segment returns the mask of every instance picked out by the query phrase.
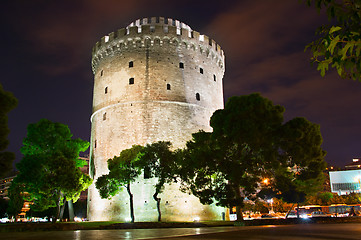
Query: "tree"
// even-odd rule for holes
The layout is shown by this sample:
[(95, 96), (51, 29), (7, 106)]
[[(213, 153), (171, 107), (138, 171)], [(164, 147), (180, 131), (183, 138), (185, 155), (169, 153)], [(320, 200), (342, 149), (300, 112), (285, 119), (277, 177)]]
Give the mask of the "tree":
[(79, 168), (87, 163), (83, 160), (79, 159), (79, 153), (87, 150), (89, 143), (80, 139), (72, 139), (72, 135), (67, 125), (55, 123), (45, 119), (41, 119), (38, 123), (33, 124), (29, 124), (27, 135), (23, 142), (23, 146), (20, 150), (24, 156), (21, 161), (17, 166), (19, 173), (15, 179), (19, 184), (23, 184), (27, 193), (26, 198), (34, 203), (31, 207), (33, 211), (42, 211), (56, 206), (57, 214), (53, 218), (53, 223), (59, 218), (60, 208), (67, 200), (77, 201), (81, 192), (85, 190), (90, 185), (92, 181), (89, 176), (81, 172)]
[(16, 221), (19, 213), (20, 213), (24, 203), (23, 194), (25, 192), (23, 184), (21, 184), (17, 183), (17, 179), (15, 177), (12, 182), (8, 190), (9, 204), (8, 203), (7, 213), (8, 215), (14, 217)]
[(161, 211), (160, 206), (161, 198), (158, 197), (159, 194), (163, 192), (165, 184), (170, 183), (175, 179), (175, 174), (176, 164), (175, 155), (170, 149), (172, 143), (160, 141), (151, 144), (147, 144), (142, 151), (140, 161), (138, 161), (139, 167), (144, 168), (144, 177), (147, 178), (156, 177), (155, 191), (153, 195), (153, 199), (157, 202), (158, 220), (160, 223), (161, 219)]
[(6, 211), (7, 213), (8, 204), (8, 200), (3, 199), (5, 198), (0, 198), (0, 218), (3, 218), (7, 216)]
[[(322, 139), (319, 125), (314, 124), (303, 118), (294, 118), (283, 125), (280, 131), (280, 139), (279, 144), (280, 148), (279, 153), (279, 159), (282, 163), (282, 167), (273, 172), (274, 184), (274, 190), (278, 192), (277, 195), (287, 202), (296, 203), (298, 207), (300, 202), (304, 202), (307, 194), (315, 193), (323, 189), (324, 177), (323, 171), (326, 166), (324, 159), (326, 153), (321, 149)], [(292, 171), (288, 171), (288, 167), (292, 169)]]
[(137, 145), (133, 145), (132, 148), (123, 150), (120, 155), (108, 160), (108, 164), (109, 174), (103, 175), (99, 177), (95, 183), (96, 187), (99, 191), (101, 198), (106, 198), (110, 199), (117, 194), (124, 188), (126, 188), (129, 196), (130, 208), (131, 222), (135, 222), (134, 211), (133, 195), (131, 191), (131, 183), (135, 181), (140, 174), (142, 169), (137, 163), (141, 155), (141, 151), (144, 147)]
[[(209, 133), (201, 131), (193, 134), (193, 139), (187, 143), (186, 151), (182, 166), (182, 178), (184, 182), (183, 189), (188, 190), (198, 197), (203, 204), (209, 204), (214, 202), (218, 205), (230, 208), (236, 205), (237, 221), (243, 221), (242, 208), (245, 197), (249, 199), (255, 198), (257, 193), (260, 189), (262, 179), (267, 177), (271, 181), (265, 188), (270, 188), (274, 193), (281, 192), (285, 196), (291, 192), (302, 193), (316, 189), (317, 179), (322, 174), (323, 158), (325, 154), (320, 147), (322, 140), (318, 126), (302, 118), (297, 118), (283, 124), (283, 116), (284, 108), (277, 105), (257, 94), (252, 94), (247, 96), (233, 97), (228, 100), (224, 109), (216, 111), (212, 116), (210, 122), (213, 132)], [(311, 183), (313, 188), (306, 185)]]
[(15, 158), (15, 154), (13, 153), (4, 151), (7, 147), (9, 143), (7, 139), (7, 135), (9, 134), (8, 123), (7, 113), (11, 111), (12, 109), (16, 107), (17, 103), (17, 99), (15, 98), (11, 92), (4, 91), (4, 90), (1, 84), (0, 85), (0, 178), (1, 178), (5, 177), (8, 172), (12, 169), (12, 163)]
[(313, 0), (315, 1), (306, 0), (306, 2), (309, 6), (313, 5), (319, 10), (325, 8), (329, 20), (332, 20), (332, 25), (324, 25), (319, 28), (316, 33), (318, 39), (307, 45), (305, 49), (310, 48), (313, 54), (310, 62), (317, 64), (317, 71), (318, 69), (323, 77), (329, 69), (329, 66), (336, 69), (339, 75), (343, 78), (352, 78), (350, 79), (361, 81), (361, 23), (361, 0)]

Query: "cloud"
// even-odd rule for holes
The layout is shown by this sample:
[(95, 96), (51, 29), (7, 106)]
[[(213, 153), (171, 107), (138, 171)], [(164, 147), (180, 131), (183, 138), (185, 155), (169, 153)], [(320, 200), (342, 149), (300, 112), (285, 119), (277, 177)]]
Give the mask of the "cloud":
[(299, 116), (305, 117), (311, 121), (321, 125), (321, 130), (324, 137), (324, 147), (329, 153), (327, 160), (341, 166), (346, 155), (350, 160), (355, 152), (351, 146), (358, 138), (361, 128), (359, 123), (361, 103), (358, 99), (361, 94), (361, 84), (348, 80), (342, 80), (332, 71), (323, 79), (315, 69), (309, 65), (309, 53), (304, 52), (304, 46), (313, 40), (315, 30), (326, 18), (322, 15), (318, 15), (316, 10), (294, 1), (277, 1), (265, 0), (261, 2), (257, 1), (241, 1), (228, 10), (219, 14), (203, 30), (217, 41), (225, 52), (226, 60), (226, 72), (224, 80), (225, 96), (242, 95), (257, 92), (270, 99), (275, 103), (286, 107), (285, 116), (286, 120)]

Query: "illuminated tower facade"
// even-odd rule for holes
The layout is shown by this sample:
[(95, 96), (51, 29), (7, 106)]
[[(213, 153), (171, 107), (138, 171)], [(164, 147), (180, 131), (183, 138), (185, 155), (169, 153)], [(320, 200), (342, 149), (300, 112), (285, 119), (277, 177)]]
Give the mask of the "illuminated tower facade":
[[(126, 27), (103, 37), (93, 48), (92, 57), (92, 68), (94, 75), (93, 110), (91, 118), (91, 144), (90, 171), (95, 183), (97, 177), (108, 173), (107, 160), (135, 144), (143, 145), (159, 141), (170, 141), (175, 149), (184, 147), (187, 140), (191, 139), (191, 134), (201, 129), (210, 132), (209, 119), (215, 110), (223, 108), (223, 95), (222, 80), (225, 68), (224, 55), (219, 45), (213, 40), (193, 30), (187, 25), (176, 20), (159, 17), (137, 19)], [(203, 220), (221, 220), (226, 209), (214, 206), (202, 205), (196, 197), (180, 192), (176, 183), (166, 187), (161, 196), (162, 219), (166, 221), (192, 221), (196, 216)], [(98, 191), (93, 184), (88, 191), (88, 219), (93, 220), (124, 220), (129, 217), (129, 205), (127, 192), (125, 190), (110, 200), (100, 198)], [(154, 179), (145, 179), (141, 176), (132, 186), (136, 221), (157, 221), (157, 213), (156, 202), (152, 199)]]

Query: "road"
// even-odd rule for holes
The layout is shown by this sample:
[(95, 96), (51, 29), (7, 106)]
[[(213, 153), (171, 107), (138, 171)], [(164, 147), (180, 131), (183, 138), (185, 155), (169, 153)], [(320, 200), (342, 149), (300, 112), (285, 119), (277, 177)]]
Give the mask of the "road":
[(23, 240), (105, 240), (109, 239), (113, 240), (120, 239), (150, 239), (173, 240), (194, 240), (207, 239), (211, 240), (220, 239), (224, 240), (231, 239), (231, 240), (246, 239), (264, 240), (271, 239), (288, 239), (292, 240), (309, 239), (341, 239), (345, 240), (350, 239), (361, 239), (361, 223), (349, 223), (347, 224), (307, 224), (275, 226), (276, 225), (245, 227), (225, 227), (203, 228), (180, 228), (146, 229), (100, 230), (57, 231), (47, 232), (27, 232), (19, 233), (15, 232), (7, 233), (0, 233), (0, 239)]

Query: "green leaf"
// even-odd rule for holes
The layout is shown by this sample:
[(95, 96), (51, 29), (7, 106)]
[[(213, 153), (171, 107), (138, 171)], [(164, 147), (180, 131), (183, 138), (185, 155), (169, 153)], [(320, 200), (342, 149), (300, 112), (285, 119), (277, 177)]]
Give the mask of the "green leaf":
[(317, 70), (319, 70), (322, 77), (326, 76), (325, 75), (326, 70), (328, 70), (328, 63), (326, 62), (320, 62), (318, 65)]
[(354, 44), (355, 43), (348, 42), (345, 46), (341, 51), (342, 56), (341, 60), (345, 60), (347, 57), (347, 53), (350, 48), (351, 48), (351, 52), (352, 51)]
[(329, 34), (331, 34), (342, 29), (341, 27), (337, 26), (332, 26), (329, 32)]
[(337, 35), (331, 42), (328, 48), (327, 49), (332, 55), (334, 52), (334, 50), (336, 46), (340, 39), (339, 35)]

